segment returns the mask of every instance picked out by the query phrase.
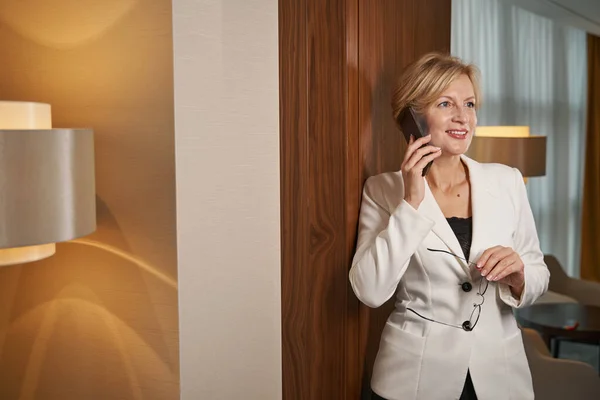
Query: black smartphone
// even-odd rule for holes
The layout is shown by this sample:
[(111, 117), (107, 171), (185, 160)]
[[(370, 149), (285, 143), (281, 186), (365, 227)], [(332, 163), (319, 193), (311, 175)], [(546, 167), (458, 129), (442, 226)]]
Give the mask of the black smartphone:
[[(407, 143), (409, 143), (411, 134), (416, 140), (427, 135), (427, 129), (426, 124), (424, 118), (415, 112), (412, 108), (408, 108), (404, 113), (400, 120), (400, 124), (402, 131)], [(432, 159), (426, 166), (423, 170), (422, 176), (426, 176), (433, 162)]]

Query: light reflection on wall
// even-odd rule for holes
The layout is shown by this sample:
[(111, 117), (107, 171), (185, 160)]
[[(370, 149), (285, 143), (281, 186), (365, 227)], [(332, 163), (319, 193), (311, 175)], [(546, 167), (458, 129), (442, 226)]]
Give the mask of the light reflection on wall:
[(116, 247), (100, 242), (83, 238), (81, 239), (76, 239), (69, 242), (94, 247), (116, 255), (130, 262), (174, 289), (177, 290), (177, 284), (176, 280), (161, 272), (159, 268), (152, 266), (140, 258), (130, 253), (124, 251)]
[(52, 105), (54, 126), (89, 126), (95, 131), (98, 230), (92, 235), (72, 242), (58, 243), (56, 256), (39, 262), (0, 269), (0, 399), (123, 399), (166, 400), (179, 398), (179, 352), (175, 212), (172, 28), (171, 0), (27, 0), (20, 2), (0, 0), (0, 52), (2, 56), (1, 99), (48, 102)]
[[(131, 355), (127, 348), (128, 344), (139, 345), (141, 338), (131, 329), (111, 313), (97, 304), (99, 299), (93, 299), (93, 292), (85, 293), (92, 298), (90, 302), (80, 298), (67, 298), (72, 291), (85, 291), (85, 288), (74, 286), (65, 288), (54, 300), (41, 305), (36, 309), (32, 310), (13, 323), (27, 325), (27, 318), (35, 319), (41, 318), (42, 322), (37, 334), (33, 341), (31, 353), (26, 364), (25, 375), (21, 385), (19, 399), (35, 399), (43, 366), (53, 334), (59, 318), (64, 318), (64, 314), (93, 316), (95, 325), (101, 325), (96, 328), (109, 336), (118, 352), (125, 376), (128, 382), (128, 391), (132, 399), (139, 400), (143, 399), (136, 371), (131, 360)], [(63, 361), (69, 363), (68, 358)]]
[(19, 1), (0, 1), (0, 20), (24, 37), (36, 43), (55, 49), (67, 49), (83, 45), (100, 37), (126, 16), (128, 12), (134, 8), (138, 0), (106, 0), (101, 2), (94, 0), (64, 0), (58, 1), (36, 0), (23, 0)]

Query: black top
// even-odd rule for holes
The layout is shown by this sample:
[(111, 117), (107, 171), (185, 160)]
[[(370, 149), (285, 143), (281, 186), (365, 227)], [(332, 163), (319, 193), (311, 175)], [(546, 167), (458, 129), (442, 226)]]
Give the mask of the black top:
[(469, 261), (470, 250), (472, 238), (472, 217), (464, 218), (452, 217), (447, 219), (448, 223), (454, 232), (463, 251), (465, 258)]

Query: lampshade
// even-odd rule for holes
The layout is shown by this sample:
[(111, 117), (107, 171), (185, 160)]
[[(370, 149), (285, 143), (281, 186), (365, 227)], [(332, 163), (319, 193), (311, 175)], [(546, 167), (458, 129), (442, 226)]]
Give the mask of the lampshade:
[(29, 102), (5, 101), (0, 101), (0, 129), (5, 130), (38, 129), (52, 129), (51, 112), (51, 108), (49, 104)]
[(529, 127), (525, 126), (483, 126), (478, 127), (466, 155), (477, 161), (484, 163), (501, 163), (519, 169), (524, 177), (532, 177), (545, 175), (546, 165), (546, 137), (530, 135)]
[(0, 266), (17, 264), (39, 260), (55, 254), (55, 243), (86, 235), (96, 230), (93, 132), (89, 129), (51, 129), (51, 105), (38, 103), (0, 101)]

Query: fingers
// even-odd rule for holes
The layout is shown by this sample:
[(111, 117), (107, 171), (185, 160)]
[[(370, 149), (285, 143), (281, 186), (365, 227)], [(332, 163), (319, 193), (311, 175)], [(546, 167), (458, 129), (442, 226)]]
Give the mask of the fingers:
[(518, 284), (522, 283), (523, 277), (524, 265), (519, 255), (512, 248), (499, 246), (495, 246), (484, 251), (477, 264), (482, 276), (486, 277), (487, 280), (496, 282), (512, 276), (511, 281), (508, 285)]
[(413, 152), (417, 149), (424, 145), (425, 145), (431, 141), (431, 135), (427, 135), (422, 137), (415, 140), (415, 136), (411, 135), (411, 139), (412, 143), (409, 143), (409, 145), (407, 149), (407, 151)]
[(402, 167), (403, 171), (407, 172), (414, 168), (423, 158), (431, 156), (428, 160), (423, 166), (424, 167), (427, 163), (433, 159), (437, 158), (441, 153), (441, 149), (437, 147), (428, 145), (419, 149), (415, 151), (403, 162)]
[(477, 265), (481, 272), (481, 275), (485, 277), (485, 276), (489, 274), (496, 265), (499, 262), (512, 253), (513, 251), (511, 248), (499, 246), (495, 246), (484, 251), (484, 252), (478, 261)]
[(406, 149), (403, 161), (401, 165), (401, 169), (404, 170), (405, 165), (410, 158), (411, 154), (412, 154), (409, 150), (414, 142), (414, 137), (415, 136), (411, 135), (409, 140), (407, 149)]
[(419, 148), (425, 145), (431, 141), (431, 135), (427, 135), (417, 139), (413, 136), (412, 135), (413, 140), (412, 147), (410, 150), (414, 151)]
[(498, 262), (495, 266), (487, 275), (486, 279), (489, 281), (497, 281), (500, 279), (513, 272), (513, 268), (518, 269), (518, 265), (516, 263), (517, 259), (514, 252), (509, 255)]
[(405, 153), (404, 162), (407, 162), (411, 157), (416, 150), (430, 142), (431, 138), (431, 135), (428, 135), (415, 140), (415, 138), (412, 134), (409, 141), (408, 146)]
[(523, 271), (524, 267), (522, 263), (518, 257), (515, 257), (514, 262), (502, 270), (497, 273), (494, 274), (493, 282), (494, 281), (499, 281), (505, 278), (510, 275)]
[(483, 273), (482, 269), (486, 264), (491, 256), (496, 252), (502, 249), (504, 247), (500, 246), (496, 246), (489, 248), (484, 251), (477, 262), (477, 268)]
[(422, 157), (420, 161), (413, 167), (419, 171), (421, 171), (425, 168), (428, 163), (441, 155), (441, 149), (438, 149), (438, 150), (431, 153), (426, 156)]

